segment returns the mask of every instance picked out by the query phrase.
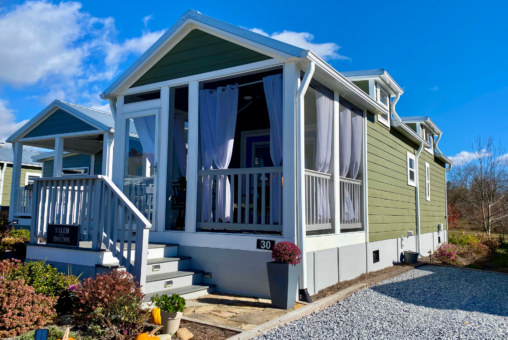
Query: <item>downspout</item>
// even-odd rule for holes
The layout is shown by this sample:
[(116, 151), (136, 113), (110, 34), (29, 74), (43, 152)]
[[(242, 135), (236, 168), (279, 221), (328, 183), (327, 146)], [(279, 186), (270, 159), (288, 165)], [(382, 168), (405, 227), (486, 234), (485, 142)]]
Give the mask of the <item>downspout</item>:
[(117, 109), (116, 104), (116, 98), (114, 99), (109, 99), (109, 103), (110, 109), (114, 119), (116, 119), (116, 114), (117, 110), (115, 109)]
[(3, 196), (4, 178), (6, 167), (7, 167), (7, 163), (6, 162), (2, 162), (2, 169), (0, 175), (0, 207), (2, 206)]
[(415, 173), (416, 185), (415, 189), (416, 193), (416, 216), (417, 238), (417, 252), (423, 257), (421, 253), (421, 241), (420, 218), (420, 194), (419, 171), (419, 157), (423, 149), (424, 145), (423, 143), (420, 143), (420, 146), (416, 155), (415, 160)]
[(305, 193), (305, 166), (304, 161), (305, 153), (304, 146), (305, 140), (304, 136), (305, 132), (304, 117), (304, 96), (308, 88), (315, 70), (315, 63), (310, 61), (301, 84), (297, 92), (296, 101), (297, 133), (297, 173), (298, 219), (298, 245), (302, 254), (300, 277), (300, 294), (307, 298), (308, 294), (307, 290), (306, 241), (306, 227), (305, 223), (306, 219), (305, 208), (306, 210)]

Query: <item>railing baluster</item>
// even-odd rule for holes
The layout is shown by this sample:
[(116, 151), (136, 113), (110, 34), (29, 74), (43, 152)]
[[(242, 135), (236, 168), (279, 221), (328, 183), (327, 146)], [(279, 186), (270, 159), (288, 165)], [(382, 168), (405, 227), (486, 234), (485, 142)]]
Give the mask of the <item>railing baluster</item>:
[(213, 222), (213, 218), (212, 214), (213, 208), (213, 176), (209, 175), (208, 178), (209, 184), (208, 191), (209, 189), (208, 204), (208, 215), (206, 221), (209, 222)]
[(231, 175), (230, 192), (230, 223), (233, 224), (234, 222), (234, 206), (235, 198), (234, 194), (235, 182), (235, 175), (233, 174)]
[(125, 207), (123, 203), (120, 203), (119, 209), (120, 211), (120, 217), (118, 225), (119, 225), (121, 231), (120, 232), (120, 245), (119, 250), (120, 250), (119, 254), (121, 255), (120, 258), (120, 265), (122, 265), (126, 267), (125, 264), (124, 248), (125, 244)]
[(282, 183), (283, 179), (282, 177), (283, 173), (281, 171), (278, 176), (277, 184), (278, 188), (278, 221), (279, 225), (282, 225), (282, 212), (283, 208), (282, 199)]
[[(93, 226), (91, 219), (91, 213), (93, 197), (93, 180), (85, 180), (83, 187), (83, 191), (82, 196), (87, 199), (82, 201), (83, 208), (86, 203), (86, 209), (84, 207), (81, 215), (82, 215), (81, 220), (86, 226), (86, 228), (88, 235), (88, 239), (90, 242), (90, 234)], [(94, 243), (93, 236), (92, 237), (92, 243)]]
[(237, 215), (238, 215), (237, 219), (238, 219), (237, 223), (241, 224), (242, 222), (242, 207), (243, 187), (243, 176), (244, 175), (240, 174), (238, 176), (238, 195), (237, 193), (238, 199), (238, 210)]
[(108, 188), (107, 192), (106, 190), (107, 195), (106, 200), (107, 198), (107, 202), (105, 206), (105, 207), (107, 211), (105, 227), (104, 226), (106, 236), (105, 241), (106, 245), (106, 249), (111, 250), (110, 245), (111, 247), (111, 223), (112, 207), (111, 203), (112, 199), (112, 195)]
[(273, 186), (274, 176), (274, 172), (270, 172), (270, 180), (269, 199), (270, 203), (269, 216), (270, 216), (269, 223), (271, 225), (273, 225), (273, 217), (274, 213), (273, 206)]
[(265, 189), (266, 183), (266, 173), (262, 172), (264, 173), (261, 173), (261, 184), (262, 188), (261, 189), (262, 193), (261, 202), (261, 224), (264, 225), (265, 225), (266, 219), (266, 187)]
[(246, 195), (245, 214), (245, 224), (250, 224), (250, 193), (251, 189), (250, 182), (250, 174), (246, 174)]
[[(132, 240), (133, 234), (132, 230), (133, 224), (134, 215), (133, 213), (129, 213), (129, 226), (127, 234), (128, 238), (128, 245), (126, 251), (127, 251), (127, 264), (126, 262), (125, 267), (130, 273), (132, 270), (131, 258), (132, 246)], [(125, 250), (122, 250), (122, 252), (125, 252)]]
[(257, 212), (258, 206), (257, 204), (258, 200), (258, 175), (259, 174), (255, 173), (253, 175), (253, 224), (258, 224), (258, 216)]

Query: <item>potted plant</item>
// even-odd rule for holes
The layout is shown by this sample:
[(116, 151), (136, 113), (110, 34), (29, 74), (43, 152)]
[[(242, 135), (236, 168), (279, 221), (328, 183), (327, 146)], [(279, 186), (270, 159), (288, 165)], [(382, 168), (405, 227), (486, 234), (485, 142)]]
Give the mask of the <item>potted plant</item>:
[(174, 294), (170, 296), (163, 294), (161, 297), (157, 294), (151, 298), (151, 302), (155, 305), (155, 307), (160, 309), (160, 316), (161, 324), (163, 327), (163, 333), (174, 334), (178, 331), (180, 323), (186, 304), (185, 299), (178, 294)]
[(297, 293), (297, 287), (299, 270), (299, 266), (297, 266), (301, 261), (301, 253), (299, 248), (293, 243), (285, 241), (276, 244), (272, 251), (272, 258), (276, 261), (267, 263), (270, 292), (273, 308), (289, 309), (294, 307)]

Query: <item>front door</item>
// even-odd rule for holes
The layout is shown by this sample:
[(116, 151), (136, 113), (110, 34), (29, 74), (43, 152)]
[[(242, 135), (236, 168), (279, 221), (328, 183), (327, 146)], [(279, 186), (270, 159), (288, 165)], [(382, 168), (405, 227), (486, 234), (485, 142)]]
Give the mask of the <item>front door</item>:
[(152, 224), (152, 230), (155, 230), (155, 226), (157, 199), (157, 171), (159, 142), (159, 110), (150, 110), (140, 112), (138, 117), (135, 112), (130, 114), (126, 121), (126, 149), (124, 181), (123, 192), (138, 209)]

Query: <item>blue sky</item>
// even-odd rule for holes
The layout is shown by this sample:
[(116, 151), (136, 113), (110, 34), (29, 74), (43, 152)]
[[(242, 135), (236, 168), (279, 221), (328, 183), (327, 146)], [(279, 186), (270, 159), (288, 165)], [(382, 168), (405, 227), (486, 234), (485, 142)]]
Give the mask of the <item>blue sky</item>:
[(478, 135), (491, 135), (508, 147), (508, 86), (507, 1), (385, 1), (322, 1), (315, 3), (305, 1), (258, 1), (254, 2), (232, 1), (123, 1), (41, 2), (2, 0), (0, 5), (0, 140), (4, 139), (54, 99), (60, 99), (84, 105), (107, 109), (107, 103), (99, 99), (99, 94), (189, 8), (242, 27), (259, 30), (274, 37), (315, 50), (339, 71), (380, 68), (386, 69), (405, 91), (396, 109), (403, 116), (428, 115), (444, 132), (439, 148), (448, 156), (462, 155), (467, 159), (470, 142)]

